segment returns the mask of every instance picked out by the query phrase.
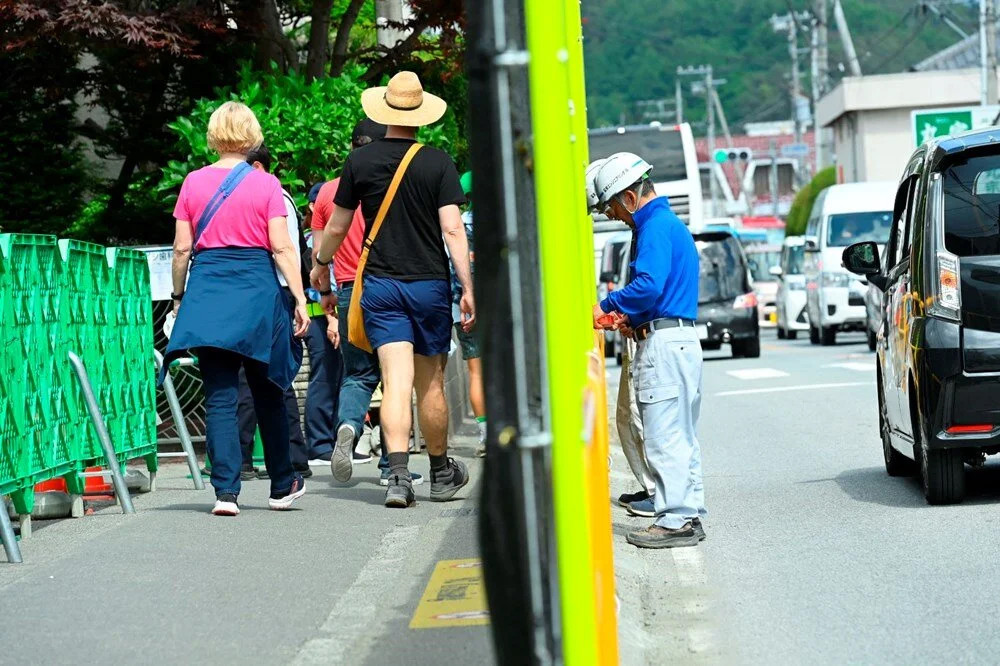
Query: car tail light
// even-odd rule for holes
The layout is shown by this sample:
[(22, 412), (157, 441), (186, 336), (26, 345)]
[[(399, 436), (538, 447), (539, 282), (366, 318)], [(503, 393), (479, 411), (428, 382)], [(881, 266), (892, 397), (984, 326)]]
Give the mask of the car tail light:
[(991, 424), (973, 424), (971, 425), (953, 425), (945, 429), (948, 434), (983, 434), (992, 432), (994, 426)]
[(758, 300), (755, 293), (751, 292), (737, 297), (735, 300), (733, 305), (734, 309), (748, 309), (756, 307), (758, 304)]
[(937, 279), (934, 285), (934, 293), (932, 302), (929, 308), (931, 314), (956, 321), (960, 321), (961, 308), (960, 269), (958, 257), (948, 252), (940, 251), (936, 254), (936, 267)]

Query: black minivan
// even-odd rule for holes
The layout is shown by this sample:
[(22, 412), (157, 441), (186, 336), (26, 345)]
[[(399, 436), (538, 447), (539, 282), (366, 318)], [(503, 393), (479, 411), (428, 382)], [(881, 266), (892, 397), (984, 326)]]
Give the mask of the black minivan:
[(995, 128), (947, 137), (920, 147), (908, 161), (896, 195), (891, 235), (882, 262), (875, 243), (867, 242), (849, 246), (843, 253), (844, 267), (883, 289), (881, 325), (876, 336), (878, 407), (885, 466), (892, 477), (918, 472), (929, 504), (960, 502), (964, 495), (965, 465), (982, 466), (986, 455), (1000, 453), (1000, 129)]
[(703, 348), (707, 350), (719, 349), (723, 343), (731, 344), (733, 357), (756, 358), (760, 356), (760, 345), (757, 297), (750, 284), (748, 262), (739, 240), (728, 231), (712, 231), (693, 234), (700, 261), (698, 316), (696, 324)]

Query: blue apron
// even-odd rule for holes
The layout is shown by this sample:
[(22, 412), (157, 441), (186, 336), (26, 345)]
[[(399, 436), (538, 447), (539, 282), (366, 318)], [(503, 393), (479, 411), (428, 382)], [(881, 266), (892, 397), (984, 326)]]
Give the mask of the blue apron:
[(284, 391), (290, 386), (300, 367), (303, 355), (301, 342), (294, 337), (291, 323), (293, 311), (277, 280), (273, 258), (266, 249), (227, 247), (199, 250), (193, 257), (186, 291), (167, 348), (159, 379), (161, 383), (170, 363), (189, 352), (205, 347), (227, 350), (268, 365), (268, 378)]

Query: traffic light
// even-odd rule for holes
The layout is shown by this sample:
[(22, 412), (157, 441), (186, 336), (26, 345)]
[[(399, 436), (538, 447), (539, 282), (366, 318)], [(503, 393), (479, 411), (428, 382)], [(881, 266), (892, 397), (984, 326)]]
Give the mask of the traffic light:
[(752, 149), (745, 147), (735, 147), (731, 149), (716, 149), (713, 155), (714, 161), (720, 164), (730, 161), (740, 160), (747, 161), (752, 158)]

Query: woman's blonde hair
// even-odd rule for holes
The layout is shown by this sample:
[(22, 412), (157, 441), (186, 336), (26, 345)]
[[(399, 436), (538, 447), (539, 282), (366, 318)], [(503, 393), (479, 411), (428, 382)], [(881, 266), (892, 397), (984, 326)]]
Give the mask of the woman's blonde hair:
[(263, 137), (260, 125), (253, 111), (247, 106), (239, 102), (230, 101), (223, 104), (213, 112), (208, 123), (207, 138), (208, 146), (220, 154), (229, 152), (245, 154), (263, 143)]

